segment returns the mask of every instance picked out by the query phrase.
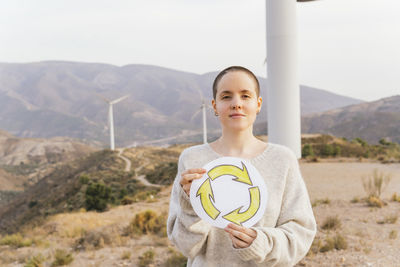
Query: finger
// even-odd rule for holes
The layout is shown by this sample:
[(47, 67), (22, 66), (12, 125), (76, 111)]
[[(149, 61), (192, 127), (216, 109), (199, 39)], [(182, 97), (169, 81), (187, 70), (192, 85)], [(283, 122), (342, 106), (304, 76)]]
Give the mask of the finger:
[(191, 174), (197, 173), (202, 174), (203, 174), (207, 171), (205, 169), (201, 168), (192, 168), (194, 169), (189, 169), (185, 171), (186, 173)]
[(185, 184), (183, 187), (183, 189), (187, 194), (188, 196), (190, 193), (191, 184)]
[(182, 175), (181, 182), (181, 184), (185, 184), (190, 183), (194, 180), (196, 179), (200, 179), (202, 176), (202, 174), (194, 173), (192, 174), (188, 174)]
[(253, 243), (251, 242), (255, 239), (254, 238), (242, 232), (231, 229), (228, 230), (231, 235), (240, 240), (243, 241), (248, 244)]
[(245, 248), (249, 246), (249, 244), (239, 239), (234, 236), (233, 235), (231, 239), (233, 243), (233, 246), (236, 248)]
[(245, 227), (231, 223), (230, 222), (227, 226), (228, 228), (245, 233), (246, 234), (251, 237), (255, 238), (257, 236), (257, 232), (253, 229)]

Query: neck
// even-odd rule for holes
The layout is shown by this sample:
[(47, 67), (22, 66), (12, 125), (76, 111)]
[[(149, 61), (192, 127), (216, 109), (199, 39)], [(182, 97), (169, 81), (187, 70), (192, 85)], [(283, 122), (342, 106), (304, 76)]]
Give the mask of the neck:
[(252, 148), (255, 143), (260, 142), (253, 134), (253, 130), (254, 129), (250, 128), (243, 131), (236, 132), (238, 131), (227, 130), (223, 129), (222, 131), (222, 135), (215, 143), (216, 149), (226, 155), (236, 156), (249, 153), (247, 150)]

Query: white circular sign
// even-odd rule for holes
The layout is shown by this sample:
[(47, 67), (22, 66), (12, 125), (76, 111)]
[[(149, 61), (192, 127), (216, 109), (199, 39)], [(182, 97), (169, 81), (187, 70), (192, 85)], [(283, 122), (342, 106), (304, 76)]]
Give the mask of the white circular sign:
[(193, 208), (198, 216), (202, 219), (219, 228), (225, 228), (229, 223), (233, 223), (247, 227), (250, 227), (257, 223), (263, 216), (267, 203), (267, 189), (263, 179), (255, 167), (248, 161), (240, 158), (232, 157), (222, 157), (208, 163), (203, 167), (206, 171), (202, 178), (193, 180), (190, 191), (190, 200)]

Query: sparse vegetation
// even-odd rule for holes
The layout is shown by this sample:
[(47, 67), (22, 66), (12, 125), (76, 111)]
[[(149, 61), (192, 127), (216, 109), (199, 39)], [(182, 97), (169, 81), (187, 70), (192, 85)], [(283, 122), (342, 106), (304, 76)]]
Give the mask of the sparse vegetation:
[(176, 176), (177, 170), (177, 163), (178, 162), (175, 161), (171, 162), (164, 162), (159, 164), (154, 167), (154, 170), (146, 172), (146, 179), (151, 183), (155, 184), (168, 185), (172, 184)]
[(146, 211), (136, 214), (135, 218), (131, 221), (126, 230), (126, 233), (130, 235), (139, 234), (137, 235), (146, 234), (151, 234), (149, 233), (158, 234), (162, 234), (162, 229), (165, 228), (166, 222), (165, 216), (163, 215), (157, 215), (157, 213), (151, 210), (146, 210)]
[(389, 234), (389, 239), (396, 239), (398, 235), (398, 234), (397, 230), (392, 230)]
[(33, 243), (33, 241), (31, 239), (23, 238), (21, 234), (19, 233), (15, 233), (17, 234), (7, 235), (0, 239), (0, 245), (6, 245), (17, 248), (24, 247), (28, 247), (32, 245)]
[(322, 229), (326, 230), (330, 230), (337, 229), (341, 227), (341, 222), (338, 216), (331, 216), (327, 218), (326, 218), (321, 227)]
[(59, 266), (69, 265), (74, 259), (72, 255), (64, 250), (58, 249), (57, 249), (54, 256), (54, 260), (52, 264), (51, 265), (52, 267)]
[(314, 152), (312, 147), (311, 144), (305, 144), (302, 149), (302, 157), (304, 158), (308, 157), (312, 157), (314, 156)]
[(378, 224), (395, 224), (397, 222), (398, 216), (395, 214), (387, 216), (384, 219), (384, 220), (377, 221)]
[(393, 193), (392, 198), (391, 196), (391, 201), (396, 202), (400, 202), (400, 196), (398, 195), (396, 194), (398, 193)]
[(325, 198), (323, 199), (317, 199), (312, 202), (312, 207), (315, 207), (321, 204), (324, 204), (329, 205), (331, 201), (330, 200), (329, 198)]
[(26, 260), (24, 267), (42, 267), (44, 266), (43, 263), (45, 261), (45, 257), (41, 254), (36, 255)]
[(346, 239), (341, 235), (337, 233), (334, 237), (326, 237), (324, 245), (320, 248), (320, 252), (326, 252), (334, 249), (338, 250), (342, 250), (347, 249), (348, 244), (347, 243)]
[(111, 197), (111, 188), (110, 188), (103, 184), (99, 183), (93, 183), (88, 186), (88, 187), (85, 194), (85, 202), (87, 210), (91, 210), (104, 211), (107, 207), (107, 203), (110, 201)]
[(121, 256), (121, 259), (126, 260), (130, 259), (132, 254), (131, 251), (124, 251)]
[(165, 266), (168, 267), (186, 267), (187, 263), (187, 258), (180, 253), (173, 250), (172, 249), (171, 254), (167, 259), (165, 263)]
[(360, 198), (356, 196), (357, 197), (355, 197), (349, 202), (354, 203), (359, 203), (360, 202)]
[(391, 175), (390, 174), (386, 174), (377, 170), (378, 169), (374, 169), (372, 174), (367, 176), (362, 177), (362, 181), (363, 187), (367, 195), (367, 203), (369, 206), (381, 208), (384, 204), (381, 200), (380, 198), (381, 194), (385, 189), (389, 183), (391, 179)]
[(155, 254), (153, 250), (148, 250), (145, 252), (140, 256), (139, 257), (139, 261), (138, 266), (141, 267), (146, 267), (150, 265), (150, 264), (154, 262), (154, 258)]
[(382, 208), (385, 204), (380, 198), (373, 196), (371, 196), (366, 199), (366, 202), (369, 207), (373, 207)]

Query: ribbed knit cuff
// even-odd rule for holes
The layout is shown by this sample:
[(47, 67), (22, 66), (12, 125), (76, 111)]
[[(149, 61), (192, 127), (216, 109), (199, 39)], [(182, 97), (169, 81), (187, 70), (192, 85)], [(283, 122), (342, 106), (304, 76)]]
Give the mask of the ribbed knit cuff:
[(257, 232), (257, 236), (256, 238), (249, 247), (245, 248), (234, 249), (237, 251), (237, 252), (240, 258), (244, 261), (248, 261), (252, 260), (259, 263), (263, 261), (268, 253), (272, 250), (271, 249), (268, 245), (268, 238), (265, 233), (264, 233), (260, 230), (256, 228), (250, 228)]
[(181, 186), (179, 186), (179, 198), (180, 204), (182, 211), (190, 215), (196, 215), (195, 211), (194, 211), (190, 201), (190, 198), (185, 192)]

